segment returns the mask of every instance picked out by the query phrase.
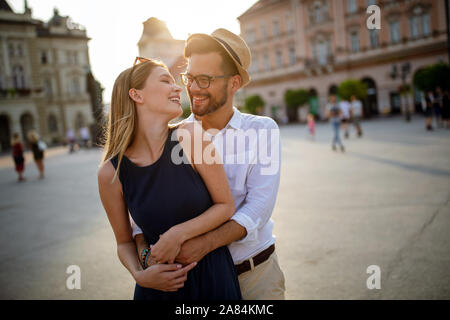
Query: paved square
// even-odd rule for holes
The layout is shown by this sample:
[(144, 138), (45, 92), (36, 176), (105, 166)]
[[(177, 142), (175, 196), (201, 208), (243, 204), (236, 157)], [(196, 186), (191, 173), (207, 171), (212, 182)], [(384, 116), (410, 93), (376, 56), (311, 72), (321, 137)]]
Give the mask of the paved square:
[[(347, 150), (345, 154), (331, 151), (331, 128), (329, 124), (318, 124), (316, 141), (309, 140), (306, 125), (289, 125), (281, 128), (283, 154), (281, 184), (273, 217), (277, 239), (277, 250), (281, 266), (285, 274), (288, 299), (450, 299), (450, 130), (441, 129), (431, 132), (424, 131), (424, 118), (416, 116), (411, 123), (405, 123), (401, 117), (363, 122), (364, 137), (358, 140), (353, 129), (349, 140), (343, 140)], [(47, 179), (40, 181), (34, 163), (27, 163), (25, 175), (29, 181), (17, 184), (15, 173), (6, 158), (0, 159), (0, 279), (0, 299), (132, 299), (135, 282), (118, 260), (114, 236), (98, 196), (96, 173), (101, 154), (99, 150), (80, 150), (74, 154), (55, 152), (45, 162)], [(68, 290), (66, 268), (71, 265), (78, 265), (81, 269), (81, 290)], [(381, 290), (368, 290), (366, 268), (371, 265), (378, 265), (381, 270)]]

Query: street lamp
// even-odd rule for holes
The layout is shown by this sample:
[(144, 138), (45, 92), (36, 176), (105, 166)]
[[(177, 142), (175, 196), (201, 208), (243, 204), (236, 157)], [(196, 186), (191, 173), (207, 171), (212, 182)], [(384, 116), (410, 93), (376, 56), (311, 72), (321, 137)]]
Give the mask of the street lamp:
[(411, 116), (410, 111), (408, 99), (408, 94), (410, 90), (410, 86), (407, 84), (406, 80), (411, 71), (411, 66), (410, 62), (404, 62), (400, 67), (400, 72), (399, 72), (396, 64), (392, 65), (392, 70), (390, 76), (393, 80), (400, 78), (402, 81), (402, 85), (399, 91), (400, 91), (401, 96), (404, 91), (405, 93), (405, 121), (409, 122), (411, 120)]

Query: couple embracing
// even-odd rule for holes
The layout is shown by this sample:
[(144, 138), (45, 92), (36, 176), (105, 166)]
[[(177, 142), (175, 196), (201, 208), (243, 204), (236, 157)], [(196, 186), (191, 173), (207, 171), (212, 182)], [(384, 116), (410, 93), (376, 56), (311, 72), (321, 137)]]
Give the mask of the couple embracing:
[[(134, 65), (121, 73), (115, 81), (105, 139), (104, 154), (98, 173), (98, 181), (100, 197), (115, 235), (119, 259), (136, 281), (134, 299), (163, 300), (195, 300), (284, 299), (285, 281), (277, 259), (271, 216), (275, 203), (280, 180), (280, 146), (278, 125), (270, 118), (244, 114), (232, 105), (235, 92), (249, 83), (248, 69), (251, 59), (250, 50), (242, 38), (225, 29), (219, 29), (210, 34), (193, 34), (187, 39), (184, 54), (188, 61), (187, 70), (181, 76), (191, 102), (191, 116), (174, 125), (168, 123), (181, 115), (180, 88), (164, 64), (150, 59), (136, 58)], [(268, 161), (260, 161), (258, 147), (270, 149)], [(204, 139), (190, 139), (199, 128)], [(240, 135), (246, 135), (245, 143), (236, 143)], [(255, 135), (247, 135), (249, 131), (257, 132), (255, 142)], [(174, 155), (185, 161), (174, 161)], [(217, 161), (204, 158), (212, 155)], [(235, 161), (243, 156), (246, 161)]]

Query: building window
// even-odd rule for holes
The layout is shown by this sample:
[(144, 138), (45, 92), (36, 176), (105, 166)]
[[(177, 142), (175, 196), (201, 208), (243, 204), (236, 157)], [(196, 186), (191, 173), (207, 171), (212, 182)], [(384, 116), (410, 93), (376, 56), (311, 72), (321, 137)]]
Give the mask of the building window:
[(252, 60), (250, 70), (252, 72), (258, 72), (258, 58), (257, 54), (253, 54), (252, 56)]
[(376, 2), (378, 1), (374, 0), (368, 0), (366, 1), (367, 7), (368, 7), (372, 5), (376, 5)]
[(266, 71), (269, 71), (270, 69), (270, 63), (268, 54), (264, 54), (264, 67)]
[(58, 131), (58, 125), (56, 116), (54, 114), (50, 114), (48, 118), (48, 128), (50, 133), (57, 133)]
[(76, 94), (80, 94), (81, 92), (80, 88), (80, 84), (79, 79), (75, 77), (74, 79), (73, 77), (72, 84), (72, 90), (73, 88), (72, 92), (76, 95)]
[(255, 38), (255, 31), (252, 29), (248, 29), (246, 33), (246, 38), (248, 39), (246, 39), (248, 43), (254, 43), (256, 39)]
[(354, 31), (350, 33), (350, 42), (351, 52), (355, 53), (358, 52), (359, 52), (359, 36), (357, 31)]
[(267, 28), (265, 23), (264, 22), (261, 26), (261, 33), (262, 39), (265, 39), (263, 40), (267, 39)]
[(389, 23), (390, 34), (390, 38), (392, 43), (398, 43), (400, 40), (400, 32), (399, 28), (400, 26), (399, 21), (393, 21)]
[(357, 7), (356, 0), (347, 0), (347, 12), (350, 13), (355, 13), (357, 11)]
[(10, 57), (14, 57), (15, 55), (15, 50), (13, 44), (9, 44), (8, 49), (9, 55)]
[(431, 34), (430, 29), (430, 17), (429, 13), (424, 13), (426, 14), (422, 15), (422, 32), (424, 36), (427, 36)]
[(21, 44), (18, 44), (17, 47), (17, 55), (20, 57), (24, 56), (23, 55), (23, 49)]
[(413, 16), (409, 18), (410, 29), (411, 37), (413, 38), (417, 38), (419, 35), (419, 21), (418, 16)]
[(23, 68), (22, 66), (15, 66), (13, 69), (13, 84), (15, 89), (24, 89), (25, 87), (25, 80)]
[(277, 66), (278, 68), (282, 68), (283, 67), (282, 58), (282, 52), (278, 50), (276, 52), (276, 60)]
[(278, 20), (274, 20), (273, 23), (273, 34), (274, 36), (278, 36), (280, 33), (279, 29), (279, 25)]
[(286, 29), (288, 33), (291, 33), (292, 32), (294, 28), (293, 27), (293, 22), (290, 14), (287, 14), (286, 17)]
[(44, 80), (44, 90), (45, 94), (47, 97), (51, 97), (53, 93), (52, 87), (52, 83), (51, 80), (52, 79), (46, 78)]
[(296, 58), (295, 49), (294, 47), (290, 47), (289, 50), (289, 59), (290, 65), (295, 65), (296, 63)]
[(47, 51), (42, 51), (41, 54), (41, 64), (46, 65), (44, 64), (48, 64), (48, 56)]
[(374, 49), (379, 47), (379, 43), (378, 30), (374, 29), (375, 30), (369, 30), (370, 42), (371, 48), (373, 48)]

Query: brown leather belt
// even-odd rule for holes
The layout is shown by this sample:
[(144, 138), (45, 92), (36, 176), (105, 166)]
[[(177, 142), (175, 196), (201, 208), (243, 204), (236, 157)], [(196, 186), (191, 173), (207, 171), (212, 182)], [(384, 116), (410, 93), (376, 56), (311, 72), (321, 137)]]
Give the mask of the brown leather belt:
[(275, 246), (273, 243), (272, 245), (255, 256), (237, 265), (235, 265), (235, 269), (238, 276), (239, 275), (252, 269), (250, 259), (252, 259), (254, 267), (255, 267), (260, 264), (267, 260), (270, 256), (275, 250)]

